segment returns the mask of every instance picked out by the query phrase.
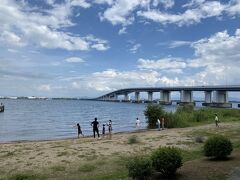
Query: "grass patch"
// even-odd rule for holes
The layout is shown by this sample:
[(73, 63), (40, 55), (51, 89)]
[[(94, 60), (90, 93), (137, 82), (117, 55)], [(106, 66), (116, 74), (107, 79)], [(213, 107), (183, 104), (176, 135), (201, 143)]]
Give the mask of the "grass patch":
[(138, 137), (135, 135), (133, 135), (129, 137), (128, 140), (128, 144), (135, 144), (140, 142)]
[(59, 166), (53, 166), (50, 168), (54, 171), (58, 171), (56, 172), (61, 171), (65, 171), (66, 167), (58, 165)]
[(35, 180), (36, 178), (36, 176), (31, 174), (23, 173), (24, 174), (21, 173), (14, 175), (7, 179), (12, 180)]
[(66, 151), (61, 151), (63, 152), (58, 152), (57, 156), (59, 157), (64, 156), (66, 156), (70, 154)]
[(181, 153), (183, 158), (183, 162), (191, 161), (192, 160), (199, 159), (204, 156), (203, 155), (203, 154), (201, 150), (202, 149), (197, 149), (199, 150), (190, 150), (192, 151), (182, 150)]
[(97, 167), (92, 164), (85, 164), (81, 166), (78, 168), (79, 171), (84, 172), (91, 172), (95, 170), (96, 168)]
[(13, 152), (7, 152), (7, 153), (2, 155), (1, 157), (7, 157), (14, 156), (16, 154)]

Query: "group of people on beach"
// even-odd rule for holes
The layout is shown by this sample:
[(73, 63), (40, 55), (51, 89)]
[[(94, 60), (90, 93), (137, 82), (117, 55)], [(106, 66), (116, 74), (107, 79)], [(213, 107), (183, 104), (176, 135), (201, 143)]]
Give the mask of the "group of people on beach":
[[(95, 116), (94, 121), (92, 121), (90, 125), (92, 126), (93, 130), (93, 137), (95, 138), (97, 134), (98, 138), (100, 138), (100, 136), (99, 130), (100, 124), (97, 119)], [(102, 128), (102, 135), (104, 138), (106, 131), (105, 127), (108, 126), (108, 134), (111, 135), (112, 133), (112, 120), (109, 120), (108, 123), (103, 123)], [(77, 134), (79, 139), (80, 135), (83, 137), (84, 137), (84, 135), (82, 131), (81, 127), (79, 123), (78, 122), (76, 126), (77, 128)], [(136, 121), (136, 128), (139, 129), (141, 127), (140, 122), (140, 120), (137, 116)]]
[[(96, 117), (95, 116), (94, 121), (91, 122), (91, 125), (93, 129), (93, 136), (95, 139), (97, 133), (98, 138), (100, 138), (99, 127), (100, 126), (98, 121)], [(109, 120), (108, 123), (104, 124), (106, 123), (103, 124), (102, 129), (102, 135), (104, 138), (105, 134), (105, 128), (106, 124), (108, 127), (108, 131), (110, 135), (112, 132), (112, 120)], [(78, 139), (80, 136), (81, 134), (84, 138), (84, 134), (82, 132), (81, 127), (79, 123), (77, 123), (78, 135)]]

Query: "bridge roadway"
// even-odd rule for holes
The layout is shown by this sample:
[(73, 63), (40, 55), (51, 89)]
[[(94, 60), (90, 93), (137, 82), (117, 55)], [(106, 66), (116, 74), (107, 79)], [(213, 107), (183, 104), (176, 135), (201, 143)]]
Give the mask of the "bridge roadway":
[[(147, 92), (148, 94), (148, 100), (144, 102), (150, 102), (154, 101), (153, 98), (153, 93), (159, 92), (160, 94), (160, 98), (159, 103), (162, 104), (172, 104), (171, 98), (170, 96), (171, 92), (177, 91), (180, 92), (180, 100), (179, 104), (196, 104), (193, 100), (193, 92), (196, 91), (203, 91), (205, 94), (205, 100), (203, 104), (204, 106), (225, 107), (230, 107), (233, 105), (232, 104), (228, 102), (228, 92), (231, 91), (240, 92), (240, 85), (228, 85), (226, 86), (222, 85), (219, 85), (215, 86), (188, 86), (166, 87), (150, 87), (134, 88), (130, 88), (122, 89), (111, 92), (99, 97), (94, 99), (95, 100), (108, 101), (121, 101), (119, 100), (118, 100), (118, 96), (123, 95), (124, 97), (123, 102), (130, 102), (141, 103), (142, 101), (140, 97), (140, 93), (143, 92)], [(129, 96), (130, 95), (128, 94), (135, 93), (135, 98), (134, 100), (130, 100)]]

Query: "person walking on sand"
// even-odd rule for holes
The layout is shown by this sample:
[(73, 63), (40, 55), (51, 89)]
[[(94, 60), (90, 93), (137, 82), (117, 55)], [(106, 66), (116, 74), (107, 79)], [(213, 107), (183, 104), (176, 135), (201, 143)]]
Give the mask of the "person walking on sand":
[(100, 138), (99, 133), (99, 129), (98, 131), (99, 125), (99, 121), (98, 123), (97, 118), (95, 118), (93, 122), (92, 121), (91, 125), (93, 128), (93, 134), (95, 139), (95, 131), (97, 133), (98, 137), (99, 138)]
[(161, 119), (161, 124), (162, 130), (164, 130), (165, 120), (165, 118), (163, 116)]
[(219, 127), (219, 120), (217, 114), (215, 114), (215, 121), (216, 127)]
[(158, 118), (157, 121), (158, 131), (160, 131), (160, 120)]
[(136, 119), (136, 128), (140, 128), (140, 121), (138, 117)]
[(81, 127), (79, 123), (77, 123), (78, 135), (78, 139), (81, 134), (84, 138), (84, 134), (82, 132)]
[(109, 135), (112, 131), (112, 122), (113, 121), (109, 120), (108, 124), (107, 124), (109, 132)]

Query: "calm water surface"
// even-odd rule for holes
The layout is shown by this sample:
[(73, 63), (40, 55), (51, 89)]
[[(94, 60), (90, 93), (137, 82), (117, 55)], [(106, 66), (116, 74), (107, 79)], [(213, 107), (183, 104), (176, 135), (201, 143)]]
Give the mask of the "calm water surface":
[(0, 142), (4, 142), (24, 140), (44, 140), (64, 138), (76, 137), (76, 129), (74, 126), (79, 122), (85, 135), (92, 135), (92, 129), (90, 124), (93, 120), (96, 116), (101, 124), (100, 133), (102, 128), (102, 123), (107, 123), (110, 118), (113, 122), (113, 132), (122, 132), (135, 130), (135, 123), (136, 117), (139, 117), (141, 121), (141, 127), (146, 128), (145, 118), (143, 114), (146, 104), (119, 103), (94, 101), (72, 100), (17, 100), (5, 99), (0, 101), (3, 102), (5, 106), (5, 112), (0, 114)]

